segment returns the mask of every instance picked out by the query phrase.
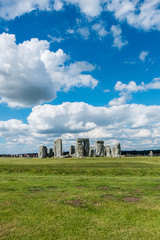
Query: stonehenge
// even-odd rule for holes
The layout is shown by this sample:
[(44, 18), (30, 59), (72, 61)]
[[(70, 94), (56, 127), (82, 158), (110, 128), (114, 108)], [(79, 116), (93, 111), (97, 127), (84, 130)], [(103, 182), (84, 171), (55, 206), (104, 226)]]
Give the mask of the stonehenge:
[(95, 148), (94, 147), (90, 147), (89, 153), (89, 157), (94, 157), (95, 155)]
[(57, 139), (54, 143), (54, 147), (53, 145), (54, 151), (54, 157), (57, 157), (58, 158), (62, 156), (62, 139)]
[(115, 146), (115, 157), (120, 157), (121, 153), (121, 148), (120, 143), (117, 143)]
[(115, 155), (115, 151), (116, 153), (115, 149), (115, 145), (114, 147), (111, 147), (111, 156), (114, 157)]
[(149, 156), (153, 157), (154, 156), (153, 151), (150, 151)]
[(70, 146), (69, 154), (71, 155), (75, 154), (75, 146)]
[(53, 149), (54, 148), (50, 148), (49, 151), (48, 155), (49, 157), (53, 157), (54, 156)]
[(111, 150), (110, 146), (105, 146), (105, 156), (107, 157), (111, 157)]
[(77, 158), (86, 157), (84, 156), (89, 156), (89, 152), (90, 148), (89, 139), (87, 138), (77, 138), (76, 143), (76, 154)]
[(46, 158), (47, 156), (47, 147), (43, 146), (40, 146), (39, 148), (38, 157), (41, 158)]
[(47, 153), (47, 147), (45, 146), (40, 146), (38, 156), (40, 158), (53, 157), (58, 158), (75, 157), (79, 158), (88, 157), (120, 157), (121, 155), (121, 148), (120, 143), (117, 143), (115, 146), (111, 147), (107, 145), (105, 147), (104, 142), (105, 141), (96, 140), (95, 142), (95, 146), (90, 147), (90, 143), (89, 138), (77, 138), (76, 141), (76, 148), (74, 145), (70, 146), (69, 151), (68, 153), (64, 155), (63, 153), (62, 144), (62, 139), (56, 139), (56, 141), (54, 141), (53, 149), (51, 148), (49, 149), (49, 153)]
[(97, 141), (95, 142), (96, 156), (99, 157), (103, 157), (105, 156), (104, 152), (105, 154), (104, 148), (105, 150), (104, 145), (104, 141)]

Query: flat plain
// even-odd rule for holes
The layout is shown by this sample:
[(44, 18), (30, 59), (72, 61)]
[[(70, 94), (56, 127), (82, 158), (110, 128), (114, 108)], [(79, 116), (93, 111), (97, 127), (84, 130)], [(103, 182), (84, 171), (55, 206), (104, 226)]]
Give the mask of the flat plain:
[(77, 159), (73, 158), (67, 159), (35, 159), (37, 158), (30, 159), (20, 158), (18, 159), (0, 158), (0, 239), (29, 240), (35, 239), (58, 240), (99, 240), (103, 239), (116, 240), (149, 240), (160, 239), (160, 157), (126, 157), (124, 158), (91, 158)]

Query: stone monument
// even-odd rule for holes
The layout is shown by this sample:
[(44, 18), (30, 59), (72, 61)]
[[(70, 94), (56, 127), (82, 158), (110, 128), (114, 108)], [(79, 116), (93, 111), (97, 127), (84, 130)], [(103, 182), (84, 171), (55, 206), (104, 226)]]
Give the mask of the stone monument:
[(121, 148), (120, 143), (117, 143), (115, 146), (115, 157), (120, 157), (121, 155)]
[(90, 147), (89, 156), (90, 157), (95, 157), (95, 148), (94, 147)]
[(47, 156), (47, 147), (45, 146), (40, 146), (39, 149), (38, 157), (41, 158), (46, 158)]
[(62, 155), (62, 139), (57, 139), (54, 143), (54, 157), (57, 158), (61, 157)]
[(89, 152), (90, 148), (89, 139), (87, 138), (77, 138), (76, 143), (76, 154), (78, 158), (80, 158), (85, 156), (89, 156)]
[(70, 146), (69, 153), (71, 155), (75, 154), (75, 146)]
[(53, 157), (54, 156), (53, 152), (53, 148), (50, 148), (49, 151), (49, 155), (48, 153), (49, 157)]
[(152, 156), (150, 157), (154, 156), (153, 151), (150, 151), (149, 156)]
[(105, 156), (107, 157), (111, 157), (111, 151), (110, 146), (105, 146)]
[(115, 157), (115, 147), (111, 147), (111, 157)]
[(95, 142), (96, 156), (99, 157), (104, 157), (104, 151), (105, 153), (104, 145), (104, 141), (99, 141), (99, 140)]

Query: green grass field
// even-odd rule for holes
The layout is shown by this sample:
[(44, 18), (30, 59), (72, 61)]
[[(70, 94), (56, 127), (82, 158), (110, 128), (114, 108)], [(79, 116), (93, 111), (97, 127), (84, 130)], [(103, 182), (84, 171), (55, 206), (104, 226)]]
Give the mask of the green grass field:
[(160, 157), (137, 157), (135, 158), (121, 158), (117, 159), (111, 158), (60, 159), (10, 159), (0, 158), (0, 239), (31, 240), (33, 239), (38, 240), (44, 239), (51, 240), (99, 240), (103, 239), (116, 240), (156, 240), (160, 239)]

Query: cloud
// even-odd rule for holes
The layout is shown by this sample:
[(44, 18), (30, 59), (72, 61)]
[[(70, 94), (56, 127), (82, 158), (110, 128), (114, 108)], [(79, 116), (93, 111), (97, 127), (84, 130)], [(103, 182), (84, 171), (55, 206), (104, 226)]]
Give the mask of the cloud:
[(105, 90), (102, 91), (106, 93), (110, 92), (110, 90), (109, 89), (105, 89)]
[(144, 62), (146, 58), (149, 53), (148, 51), (142, 51), (139, 56), (139, 59)]
[(63, 6), (63, 1), (59, 0), (54, 0), (53, 9), (57, 11), (58, 11), (62, 10)]
[(90, 34), (89, 28), (87, 27), (81, 27), (77, 29), (77, 33), (81, 35), (81, 37), (85, 39), (86, 40), (89, 38)]
[(36, 39), (32, 39), (17, 45), (16, 40), (14, 35), (4, 33), (0, 35), (0, 86), (1, 84), (0, 93), (0, 103), (5, 102), (11, 107), (27, 107), (42, 103), (43, 102), (49, 102), (55, 98), (57, 91), (67, 91), (74, 87), (89, 87), (93, 88), (97, 86), (98, 82), (87, 72), (91, 72), (96, 68), (93, 65), (83, 61), (84, 62), (65, 63), (70, 58), (60, 49), (56, 52), (49, 51), (49, 42)]
[(118, 26), (112, 25), (111, 28), (111, 32), (114, 38), (113, 46), (118, 48), (120, 51), (122, 47), (128, 44), (128, 41), (123, 41), (122, 38), (121, 33), (122, 35), (122, 31), (119, 25)]
[(108, 33), (105, 28), (103, 22), (98, 22), (100, 23), (96, 23), (92, 26), (92, 30), (96, 31), (99, 36), (100, 38), (101, 36), (101, 38), (106, 36)]
[(65, 5), (73, 4), (74, 5), (80, 8), (81, 12), (88, 16), (89, 17), (94, 17), (100, 15), (101, 11), (102, 11), (101, 2), (100, 0), (92, 0), (92, 5), (90, 1), (91, 0), (56, 0), (52, 1), (48, 0), (26, 0), (20, 1), (22, 0), (17, 0), (11, 1), (13, 0), (9, 0), (1, 2), (0, 15), (3, 18), (7, 20), (13, 19), (18, 16), (20, 16), (26, 13), (28, 13), (36, 9), (38, 9), (42, 11), (58, 11), (62, 10)]
[(65, 40), (64, 38), (60, 37), (54, 37), (50, 35), (48, 35), (48, 38), (52, 40), (49, 42), (58, 42), (59, 43)]
[(121, 97), (115, 98), (109, 102), (109, 104), (110, 106), (117, 105), (125, 104), (128, 100), (132, 99), (132, 93), (142, 92), (152, 90), (159, 90), (160, 88), (160, 78), (154, 78), (152, 81), (146, 84), (145, 85), (143, 81), (140, 85), (137, 85), (134, 81), (130, 81), (128, 84), (124, 84), (120, 81), (117, 82), (114, 88), (115, 90), (120, 92), (119, 95)]
[(75, 32), (75, 30), (70, 28), (68, 30), (67, 28), (67, 33), (72, 34), (76, 33)]
[(106, 11), (109, 11), (114, 13), (116, 19), (122, 21), (126, 20), (128, 24), (136, 28), (139, 28), (147, 31), (151, 29), (155, 29), (160, 30), (160, 15), (159, 4), (159, 0), (152, 0), (154, 1), (146, 0), (143, 1), (139, 0), (134, 1), (126, 0), (112, 0), (110, 1), (106, 0), (106, 8), (105, 6)]
[(115, 18), (122, 22), (126, 21), (129, 25), (138, 28), (142, 29), (146, 31), (153, 29), (160, 30), (160, 17), (159, 0), (152, 0), (154, 1), (146, 0), (142, 1), (140, 0), (136, 0), (132, 1), (128, 0), (92, 0), (92, 5), (90, 0), (56, 0), (52, 1), (48, 0), (22, 0), (24, 1), (18, 0), (8, 0), (6, 1), (1, 1), (0, 17), (8, 20), (13, 19), (16, 17), (32, 11), (38, 9), (41, 11), (59, 11), (63, 9), (68, 5), (73, 5), (80, 9), (81, 13), (90, 18), (98, 17), (103, 12), (111, 12), (114, 14)]
[(0, 136), (4, 136), (5, 134), (5, 137), (13, 137), (17, 134), (21, 134), (22, 135), (26, 133), (27, 130), (28, 132), (28, 126), (27, 124), (23, 124), (21, 120), (13, 119), (6, 121), (0, 121)]
[(99, 16), (101, 14), (102, 10), (101, 4), (101, 0), (92, 0), (92, 4), (90, 0), (64, 0), (65, 3), (68, 3), (73, 4), (79, 7), (82, 13), (84, 13), (86, 16), (91, 17)]
[(89, 22), (85, 20), (83, 21), (77, 17), (75, 26), (72, 28), (68, 28), (66, 32), (68, 34), (72, 35), (74, 37), (79, 37), (79, 34), (84, 40), (88, 40), (91, 35), (91, 32), (93, 32), (97, 34), (100, 40), (101, 39), (110, 33), (106, 31), (104, 22), (102, 21), (95, 22), (94, 25), (92, 21)]
[[(18, 16), (20, 16), (26, 13), (28, 13), (36, 9), (38, 9), (42, 11), (46, 10), (48, 11), (52, 9), (52, 7), (49, 0), (26, 0), (20, 1), (22, 0), (17, 0), (11, 1), (13, 0), (9, 0), (5, 1), (1, 1), (0, 14), (1, 17), (7, 20), (13, 19)], [(53, 4), (53, 8), (55, 6), (56, 7), (58, 3), (54, 5)], [(59, 2), (61, 1), (57, 1), (55, 2)]]
[(112, 145), (120, 141), (123, 149), (144, 149), (159, 148), (160, 142), (160, 106), (155, 105), (153, 106), (149, 106), (134, 104), (127, 104), (119, 106), (103, 107), (95, 107), (83, 102), (73, 102), (75, 103), (66, 102), (59, 105), (39, 105), (32, 108), (32, 112), (28, 115), (27, 123), (23, 123), (21, 120), (13, 119), (6, 121), (0, 121), (0, 137), (5, 139), (5, 144), (0, 145), (0, 152), (11, 152), (38, 152), (39, 145), (43, 144), (52, 147), (54, 139), (59, 137), (63, 138), (63, 146), (65, 150), (68, 150), (70, 144), (75, 144), (75, 139), (78, 137), (89, 137), (93, 146), (96, 139), (103, 139), (107, 145), (108, 144)]

